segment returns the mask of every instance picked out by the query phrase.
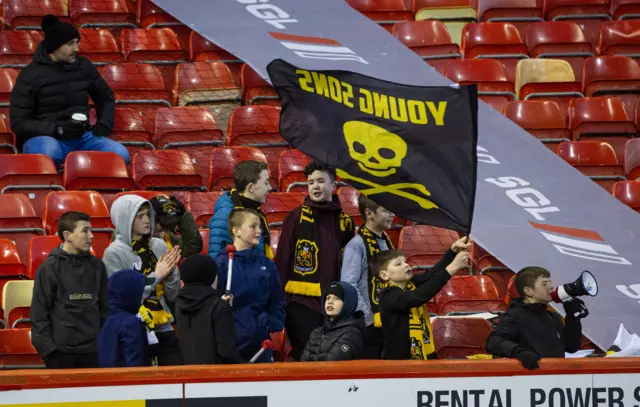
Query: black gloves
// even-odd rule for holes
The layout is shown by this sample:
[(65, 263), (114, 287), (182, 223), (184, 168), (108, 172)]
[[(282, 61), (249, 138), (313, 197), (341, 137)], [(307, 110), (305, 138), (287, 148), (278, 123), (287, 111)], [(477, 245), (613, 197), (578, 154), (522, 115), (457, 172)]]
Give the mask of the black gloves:
[(85, 124), (71, 121), (55, 122), (53, 138), (54, 137), (61, 140), (72, 140), (79, 139), (82, 137), (86, 130)]
[(178, 200), (175, 196), (171, 196), (170, 200), (171, 204), (175, 207), (177, 216), (180, 217), (185, 214), (186, 210), (186, 209), (183, 203)]
[(99, 124), (96, 124), (92, 129), (92, 134), (97, 137), (108, 137), (110, 133), (109, 129), (103, 125)]
[(525, 368), (530, 370), (534, 370), (539, 368), (538, 361), (541, 359), (539, 355), (533, 351), (529, 349), (521, 348), (517, 348), (514, 352), (513, 356), (520, 361)]
[(584, 318), (589, 315), (589, 312), (585, 305), (583, 301), (577, 298), (573, 298), (571, 301), (563, 302), (563, 306), (566, 313), (566, 319), (580, 319)]

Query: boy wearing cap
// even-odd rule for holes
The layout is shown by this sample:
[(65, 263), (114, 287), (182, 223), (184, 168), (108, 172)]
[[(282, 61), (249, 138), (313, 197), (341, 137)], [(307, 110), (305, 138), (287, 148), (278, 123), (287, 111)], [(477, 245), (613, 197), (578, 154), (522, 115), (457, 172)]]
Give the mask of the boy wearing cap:
[[(50, 157), (58, 167), (62, 165), (69, 152), (86, 150), (118, 153), (127, 164), (130, 155), (124, 146), (108, 138), (113, 126), (115, 107), (114, 94), (91, 61), (79, 55), (80, 33), (73, 25), (58, 20), (54, 15), (46, 15), (42, 20), (41, 26), (44, 32), (44, 39), (39, 45), (31, 63), (20, 72), (10, 97), (10, 119), (11, 127), (24, 153), (35, 154), (44, 154)], [(89, 96), (96, 105), (97, 119), (95, 126), (89, 128), (86, 119), (89, 115)], [(71, 119), (74, 114), (84, 115), (84, 120)]]
[(227, 302), (230, 299), (224, 296), (221, 298), (212, 286), (217, 274), (217, 267), (215, 261), (208, 256), (200, 254), (196, 254), (185, 260), (180, 267), (180, 274), (184, 285), (180, 290), (176, 299), (176, 316), (177, 328), (180, 333), (180, 348), (185, 364), (220, 364), (241, 363), (236, 347), (235, 340), (236, 336), (232, 311)]
[(487, 339), (486, 344), (487, 352), (494, 355), (518, 359), (525, 368), (532, 370), (539, 367), (538, 362), (541, 358), (564, 358), (565, 352), (573, 353), (580, 349), (582, 336), (582, 328), (580, 319), (587, 315), (586, 307), (583, 301), (577, 298), (562, 303), (567, 315), (564, 322), (558, 313), (548, 308), (554, 288), (549, 271), (541, 267), (525, 267), (516, 274), (515, 285), (521, 299), (514, 299), (505, 314), (501, 317), (494, 330)]
[(323, 304), (325, 320), (323, 325), (313, 330), (302, 354), (301, 361), (336, 361), (355, 360), (360, 358), (363, 348), (363, 340), (365, 333), (363, 311), (356, 311), (358, 303), (358, 291), (351, 285), (344, 282), (333, 282), (328, 285), (323, 296)]
[(169, 251), (175, 246), (181, 247), (182, 256), (186, 258), (201, 252), (203, 244), (201, 236), (193, 216), (185, 207), (182, 203), (173, 196), (169, 198), (165, 196), (157, 196), (149, 200), (154, 211), (157, 215), (154, 231), (154, 237), (163, 239)]

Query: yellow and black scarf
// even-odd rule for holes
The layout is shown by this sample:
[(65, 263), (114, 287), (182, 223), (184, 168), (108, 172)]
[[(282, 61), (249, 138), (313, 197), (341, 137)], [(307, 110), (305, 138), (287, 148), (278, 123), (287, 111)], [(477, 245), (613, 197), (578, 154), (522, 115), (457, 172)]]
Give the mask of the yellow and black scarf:
[(274, 257), (274, 253), (270, 245), (270, 230), (266, 216), (262, 210), (259, 203), (241, 195), (235, 188), (230, 191), (230, 198), (235, 208), (244, 208), (253, 210), (257, 212), (260, 218), (261, 223), (261, 227), (264, 245), (264, 253), (266, 257), (273, 261)]
[[(373, 273), (369, 267), (367, 272), (368, 276), (367, 280), (368, 284), (368, 290), (371, 307), (374, 317), (374, 326), (380, 328), (382, 325), (379, 306), (379, 295), (382, 289), (386, 287), (386, 283), (381, 280)], [(373, 256), (381, 251), (377, 239), (376, 235), (369, 230), (364, 225), (359, 228), (358, 233), (362, 239), (365, 245), (368, 263), (370, 265)], [(389, 250), (394, 249), (394, 247), (387, 234), (384, 231), (382, 237), (385, 241)]]
[[(292, 277), (290, 278), (285, 287), (285, 292), (292, 294), (296, 294), (314, 297), (322, 297), (322, 291), (317, 271), (318, 271), (323, 256), (331, 255), (326, 253), (321, 254), (318, 246), (316, 232), (314, 212), (313, 208), (303, 204), (301, 208), (299, 221), (294, 234), (297, 238), (294, 249), (294, 261)], [(341, 211), (336, 218), (336, 233), (335, 238), (339, 239), (340, 249), (339, 257), (341, 262), (344, 246), (353, 235), (353, 223), (350, 217)]]
[[(156, 267), (158, 259), (150, 247), (150, 237), (143, 237), (140, 241), (132, 240), (132, 246), (134, 253), (141, 259), (141, 269), (139, 271), (146, 277), (154, 271)], [(160, 283), (156, 285), (156, 292), (143, 302), (144, 306), (149, 309), (153, 318), (153, 324), (156, 326), (165, 324), (171, 321), (172, 317), (170, 313), (165, 310), (160, 301), (164, 293), (164, 285)]]

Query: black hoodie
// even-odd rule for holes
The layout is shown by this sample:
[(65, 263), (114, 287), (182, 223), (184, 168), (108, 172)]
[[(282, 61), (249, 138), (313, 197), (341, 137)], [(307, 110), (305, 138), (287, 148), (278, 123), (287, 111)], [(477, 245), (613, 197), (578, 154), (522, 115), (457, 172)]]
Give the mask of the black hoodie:
[(515, 351), (522, 348), (532, 350), (543, 358), (564, 358), (566, 352), (573, 353), (580, 349), (581, 341), (581, 323), (579, 319), (568, 317), (564, 324), (559, 314), (549, 309), (545, 303), (526, 304), (519, 300), (514, 300), (505, 314), (501, 316), (495, 330), (488, 337), (486, 343), (487, 352), (497, 356), (514, 357)]
[[(332, 320), (325, 313), (325, 320), (323, 326), (319, 327), (312, 331), (301, 358), (301, 362), (310, 361), (337, 361), (356, 360), (360, 358), (362, 351), (365, 332), (364, 314), (360, 311), (356, 311), (358, 299), (358, 294), (356, 289), (347, 282), (338, 282), (344, 291), (343, 307), (341, 313)], [(326, 297), (326, 293), (323, 293), (323, 310)]]
[(225, 301), (218, 297), (217, 292), (209, 285), (201, 283), (186, 283), (180, 290), (175, 302), (177, 330), (179, 334), (180, 347), (185, 364), (219, 364), (242, 363), (238, 355), (235, 343), (235, 334), (234, 321), (231, 308)]
[(21, 145), (32, 137), (43, 136), (54, 136), (55, 122), (68, 121), (74, 113), (83, 113), (89, 116), (89, 96), (97, 107), (97, 124), (110, 131), (113, 126), (115, 107), (114, 94), (91, 61), (81, 56), (76, 56), (76, 62), (72, 64), (58, 63), (53, 62), (41, 43), (33, 57), (33, 62), (23, 69), (19, 75), (10, 97), (10, 115), (11, 127)]
[(36, 273), (30, 315), (32, 323), (32, 344), (44, 358), (56, 350), (68, 353), (81, 354), (97, 352), (96, 341), (108, 314), (109, 303), (108, 282), (105, 266), (101, 260), (87, 253), (72, 255), (58, 247), (52, 250), (47, 259), (41, 264)]

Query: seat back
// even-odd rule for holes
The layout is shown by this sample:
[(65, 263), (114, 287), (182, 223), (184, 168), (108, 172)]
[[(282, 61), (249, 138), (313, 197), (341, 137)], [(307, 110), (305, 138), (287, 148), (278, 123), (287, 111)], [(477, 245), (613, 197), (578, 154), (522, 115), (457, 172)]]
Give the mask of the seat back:
[(236, 57), (218, 46), (199, 34), (195, 31), (191, 31), (189, 38), (190, 59), (193, 61), (218, 61), (227, 64), (241, 64), (242, 62)]
[(37, 31), (16, 30), (18, 31), (5, 30), (0, 32), (0, 42), (3, 46), (0, 49), (0, 66), (10, 68), (22, 68), (30, 63), (39, 44), (43, 39), (43, 34)]
[(482, 275), (477, 275), (459, 276), (457, 275), (452, 277), (439, 293), (435, 296), (435, 302), (441, 307), (447, 302), (451, 300), (476, 301), (480, 301), (501, 300), (498, 290), (490, 277)]
[(261, 207), (271, 228), (279, 228), (282, 224), (282, 223), (291, 211), (299, 206), (303, 203), (306, 196), (306, 192), (273, 192), (267, 195), (267, 200)]
[(6, 282), (3, 288), (2, 297), (2, 307), (6, 320), (9, 321), (8, 325), (12, 326), (14, 321), (11, 317), (11, 313), (14, 309), (21, 308), (28, 308), (31, 306), (34, 282), (31, 280), (15, 280)]
[(187, 194), (186, 199), (185, 206), (192, 214), (198, 227), (207, 227), (210, 220), (214, 214), (214, 207), (217, 200), (223, 193), (221, 190), (216, 192), (191, 192)]
[[(111, 32), (105, 28), (100, 29), (80, 29), (80, 33), (82, 39), (79, 44), (80, 51), (80, 55), (84, 56), (91, 60), (96, 65), (101, 65), (111, 63), (119, 63), (124, 61), (124, 55), (120, 51), (115, 38)], [(106, 2), (96, 2), (100, 4), (106, 4)]]
[(83, 27), (107, 27), (111, 28), (120, 27), (136, 27), (135, 13), (129, 8), (126, 0), (99, 1), (91, 0), (74, 0), (69, 2), (69, 14), (74, 23)]
[(455, 358), (463, 358), (475, 354), (481, 354), (486, 353), (485, 342), (492, 330), (490, 323), (484, 319), (478, 318), (436, 318), (433, 322), (433, 328), (434, 340), (438, 357), (442, 359)]
[(12, 68), (0, 68), (0, 107), (9, 107), (9, 102), (10, 96), (17, 79), (19, 73), (16, 69)]
[(280, 153), (278, 164), (278, 174), (280, 189), (280, 191), (286, 192), (293, 191), (307, 191), (307, 179), (304, 175), (304, 168), (311, 162), (311, 158), (298, 150), (290, 149)]
[(157, 110), (155, 118), (154, 144), (159, 148), (166, 149), (193, 149), (197, 151), (202, 146), (224, 145), (224, 135), (223, 131), (217, 128), (213, 113), (209, 109), (199, 106), (180, 106), (182, 107), (162, 108)]
[(624, 21), (609, 21), (603, 23), (599, 39), (598, 48), (600, 55), (616, 55), (629, 56), (636, 59), (640, 58), (640, 20), (626, 20)]
[(624, 56), (603, 56), (589, 58), (585, 61), (582, 80), (585, 96), (593, 96), (616, 95), (622, 100), (630, 117), (633, 117), (633, 110), (640, 99), (640, 67), (634, 59)]
[(218, 103), (225, 102), (239, 102), (241, 95), (241, 91), (239, 86), (234, 80), (229, 67), (222, 62), (211, 62), (199, 61), (201, 62), (183, 63), (177, 66), (173, 92), (176, 98), (177, 104), (181, 105)]
[(569, 98), (582, 97), (580, 82), (575, 79), (573, 71), (570, 64), (566, 61), (558, 59), (530, 59), (519, 61), (516, 68), (516, 91), (519, 100), (526, 100), (535, 97), (564, 97)]
[(37, 30), (41, 29), (41, 20), (45, 15), (52, 14), (56, 16), (63, 21), (70, 22), (68, 15), (68, 0), (52, 0), (45, 2), (41, 0), (5, 0), (2, 5), (4, 9), (4, 23), (14, 29), (30, 29)]
[(462, 58), (462, 55), (458, 44), (453, 42), (450, 34), (446, 26), (442, 21), (434, 20), (427, 20), (423, 21), (410, 21), (397, 23), (391, 28), (391, 33), (406, 46), (424, 59), (424, 60), (443, 74), (448, 60)]
[(563, 141), (571, 141), (571, 135), (567, 123), (567, 112), (562, 110), (556, 102), (552, 101), (534, 100), (519, 101), (509, 102), (505, 109), (505, 116), (524, 129), (549, 146), (553, 146), (554, 152), (556, 145)]
[(0, 208), (3, 208), (0, 212), (0, 230), (3, 233), (8, 233), (24, 231), (37, 232), (42, 231), (42, 221), (35, 211), (30, 199), (25, 194), (19, 193), (13, 193), (9, 194), (0, 194)]
[(29, 277), (26, 265), (22, 263), (16, 246), (14, 242), (7, 238), (0, 238), (0, 279), (28, 279)]
[(414, 264), (423, 268), (433, 266), (458, 238), (456, 231), (425, 225), (404, 226), (400, 233), (398, 248), (405, 254), (407, 261), (411, 261), (413, 257), (421, 264)]
[(127, 167), (123, 159), (118, 154), (110, 152), (86, 151), (75, 151), (68, 154), (65, 160), (65, 165), (63, 175), (63, 180), (66, 190), (94, 190), (106, 192), (112, 192), (133, 189), (134, 183), (128, 174)]
[(171, 106), (171, 98), (165, 88), (165, 82), (161, 71), (156, 66), (146, 63), (122, 63), (118, 64), (108, 65), (101, 69), (101, 73), (103, 78), (114, 92), (117, 104), (128, 105), (124, 107), (130, 107), (137, 106), (141, 107), (152, 106)]
[(133, 158), (133, 177), (137, 188), (142, 189), (162, 189), (166, 190), (177, 189), (202, 190), (203, 186), (202, 178), (196, 171), (190, 156), (187, 152), (176, 150), (139, 151)]
[(619, 200), (637, 212), (640, 212), (640, 181), (634, 180), (632, 181), (623, 181), (615, 183), (613, 187), (612, 194)]
[(136, 29), (123, 29), (120, 35), (121, 41), (121, 48), (126, 60), (130, 62), (149, 62), (153, 63), (162, 62), (164, 63), (169, 62), (178, 63), (189, 59), (188, 53), (183, 49), (175, 32), (169, 28), (162, 28)]
[(462, 50), (466, 58), (473, 58), (486, 55), (514, 55), (527, 58), (528, 50), (515, 26), (509, 23), (472, 23), (465, 26), (463, 33)]
[(615, 182), (625, 180), (625, 176), (624, 168), (618, 161), (614, 149), (608, 143), (599, 141), (580, 141), (578, 142), (564, 142), (558, 145), (558, 155), (585, 175), (589, 176), (593, 180), (609, 192), (610, 192)]
[(263, 104), (275, 106), (280, 106), (279, 97), (275, 89), (254, 70), (248, 64), (243, 64), (241, 72), (241, 83), (243, 95), (242, 97), (244, 105)]
[(627, 141), (625, 151), (625, 170), (627, 175), (630, 180), (635, 180), (640, 178), (640, 139), (632, 139)]
[(352, 7), (357, 10), (370, 19), (376, 22), (389, 30), (394, 23), (401, 21), (414, 21), (414, 15), (409, 4), (403, 0), (378, 0), (374, 1), (364, 0), (347, 0), (347, 3)]

